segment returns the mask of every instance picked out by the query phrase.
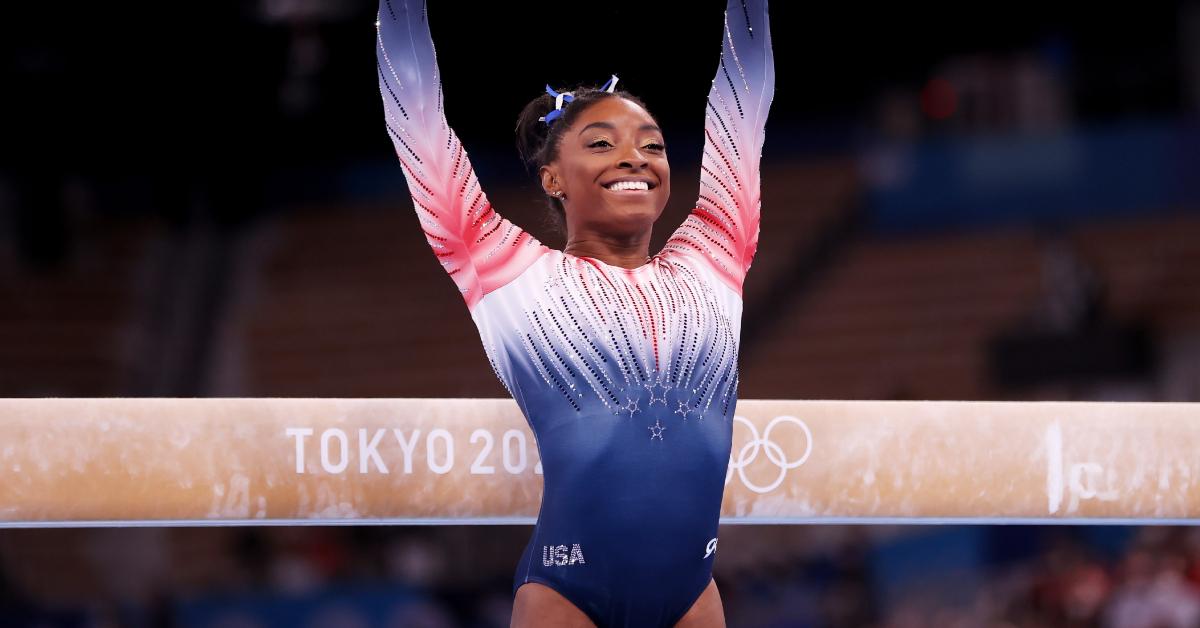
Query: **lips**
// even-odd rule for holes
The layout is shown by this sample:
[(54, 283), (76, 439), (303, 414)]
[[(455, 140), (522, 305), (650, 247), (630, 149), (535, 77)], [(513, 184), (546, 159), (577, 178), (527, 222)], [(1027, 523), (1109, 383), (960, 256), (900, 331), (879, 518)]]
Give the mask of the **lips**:
[(647, 189), (607, 189), (606, 187), (605, 191), (610, 194), (620, 197), (631, 197), (650, 196), (653, 192)]
[(605, 189), (611, 190), (613, 185), (620, 184), (638, 183), (645, 184), (650, 190), (654, 190), (658, 185), (652, 180), (640, 177), (624, 177), (626, 178), (615, 179), (599, 185), (606, 187)]
[(639, 178), (624, 178), (602, 184), (602, 187), (612, 192), (623, 193), (627, 193), (646, 192), (655, 188), (657, 184), (651, 180)]

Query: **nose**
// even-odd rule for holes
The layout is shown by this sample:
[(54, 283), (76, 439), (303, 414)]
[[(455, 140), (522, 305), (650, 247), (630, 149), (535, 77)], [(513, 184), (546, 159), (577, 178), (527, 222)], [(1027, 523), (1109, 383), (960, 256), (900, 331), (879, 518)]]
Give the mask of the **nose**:
[(618, 164), (618, 168), (631, 169), (643, 169), (648, 167), (649, 163), (643, 153), (635, 146), (626, 151), (620, 156), (621, 158)]

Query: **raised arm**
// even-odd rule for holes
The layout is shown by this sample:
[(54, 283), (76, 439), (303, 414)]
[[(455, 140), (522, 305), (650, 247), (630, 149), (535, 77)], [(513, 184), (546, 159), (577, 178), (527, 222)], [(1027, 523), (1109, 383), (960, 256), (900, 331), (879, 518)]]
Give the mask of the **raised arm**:
[(435, 53), (423, 0), (381, 0), (377, 17), (377, 59), (379, 83), (385, 111), (387, 128), (403, 170), (420, 224), (434, 252), (472, 310), (484, 295), (506, 284), (531, 265), (545, 248), (533, 237), (496, 213), (486, 198), (460, 141), (445, 120), (440, 79)]
[(774, 70), (767, 4), (766, 0), (729, 0), (726, 8), (724, 33), (720, 63), (708, 96), (699, 196), (696, 207), (666, 243), (664, 250), (689, 252), (706, 260), (722, 280), (740, 295), (744, 279), (757, 248), (760, 219), (760, 194), (759, 171), (765, 124), (774, 92)]

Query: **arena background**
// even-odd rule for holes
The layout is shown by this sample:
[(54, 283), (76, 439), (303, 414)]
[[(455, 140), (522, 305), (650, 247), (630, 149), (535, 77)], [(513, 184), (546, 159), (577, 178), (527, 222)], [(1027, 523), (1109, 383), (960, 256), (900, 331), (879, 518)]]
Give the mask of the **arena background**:
[[(778, 83), (764, 147), (762, 233), (745, 292), (740, 391), (741, 398), (1200, 401), (1200, 2), (1049, 8), (1033, 2), (961, 3), (950, 8), (779, 3), (771, 10)], [(188, 6), (40, 4), (0, 25), (5, 119), (0, 186), (0, 396), (505, 397), (489, 367), (466, 309), (421, 235), (383, 124), (374, 66), (374, 4), (359, 0), (265, 0)], [(512, 571), (531, 530), (528, 526), (15, 530), (0, 531), (0, 626), (241, 627), (507, 626)], [(716, 573), (730, 626), (1200, 626), (1200, 533), (1174, 527), (732, 526), (724, 528)], [(602, 83), (612, 73), (647, 102), (665, 129), (676, 189), (651, 246), (656, 251), (696, 198), (705, 95), (718, 60), (722, 2), (568, 7), (566, 3), (433, 3), (429, 10), (443, 76), (447, 112), (496, 208), (551, 246), (562, 246), (511, 143), (516, 113), (546, 84)]]

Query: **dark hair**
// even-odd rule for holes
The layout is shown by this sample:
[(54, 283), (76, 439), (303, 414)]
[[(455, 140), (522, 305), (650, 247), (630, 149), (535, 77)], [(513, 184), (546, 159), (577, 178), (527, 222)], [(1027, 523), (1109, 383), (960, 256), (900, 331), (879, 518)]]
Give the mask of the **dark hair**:
[[(618, 89), (611, 93), (593, 87), (580, 86), (568, 90), (573, 96), (573, 101), (563, 106), (562, 114), (549, 124), (538, 119), (555, 110), (555, 98), (545, 93), (530, 101), (519, 115), (515, 129), (517, 149), (528, 170), (537, 175), (541, 167), (554, 161), (558, 155), (559, 142), (565, 129), (569, 128), (580, 114), (598, 101), (612, 97), (624, 98), (646, 109), (642, 101), (628, 92)], [(548, 222), (551, 227), (561, 234), (565, 232), (565, 210), (560, 199), (546, 195), (547, 204), (551, 210)]]

